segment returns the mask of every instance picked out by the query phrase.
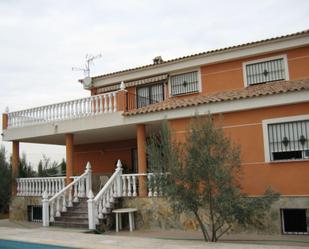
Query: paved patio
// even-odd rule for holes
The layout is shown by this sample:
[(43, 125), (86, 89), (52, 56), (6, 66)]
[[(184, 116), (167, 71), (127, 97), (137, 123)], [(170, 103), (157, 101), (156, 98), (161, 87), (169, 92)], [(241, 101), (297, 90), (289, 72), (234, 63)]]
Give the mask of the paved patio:
[(225, 249), (246, 249), (250, 248), (255, 249), (286, 249), (309, 247), (309, 236), (265, 236), (261, 237), (251, 236), (233, 236), (233, 239), (226, 236), (225, 241), (217, 243), (206, 243), (202, 241), (199, 233), (191, 232), (170, 231), (166, 232), (158, 231), (147, 232), (137, 231), (130, 233), (125, 231), (118, 233), (110, 232), (98, 235), (88, 234), (83, 230), (75, 229), (68, 229), (49, 227), (51, 228), (44, 228), (39, 224), (24, 222), (11, 222), (7, 220), (0, 220), (0, 239), (24, 241), (35, 243), (39, 243), (57, 245), (80, 248), (120, 249), (137, 249), (141, 248), (146, 249), (158, 248), (163, 249), (167, 248), (176, 249), (204, 248)]

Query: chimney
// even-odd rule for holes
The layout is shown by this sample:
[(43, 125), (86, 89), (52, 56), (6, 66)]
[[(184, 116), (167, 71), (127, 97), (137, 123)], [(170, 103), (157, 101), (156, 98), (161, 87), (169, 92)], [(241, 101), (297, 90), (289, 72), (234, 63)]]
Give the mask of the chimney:
[(159, 64), (160, 64), (164, 62), (161, 56), (156, 56), (153, 60), (153, 64), (156, 64), (154, 65)]

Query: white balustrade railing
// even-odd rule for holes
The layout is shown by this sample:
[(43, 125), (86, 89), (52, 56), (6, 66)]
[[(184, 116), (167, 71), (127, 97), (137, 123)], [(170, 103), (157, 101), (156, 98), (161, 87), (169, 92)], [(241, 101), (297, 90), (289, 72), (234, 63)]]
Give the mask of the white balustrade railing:
[(122, 165), (120, 160), (118, 160), (116, 170), (96, 196), (94, 196), (91, 190), (88, 197), (88, 213), (89, 229), (91, 230), (95, 229), (96, 225), (99, 224), (99, 219), (103, 219), (104, 215), (110, 213), (116, 198), (121, 197), (122, 195), (122, 183), (121, 179), (122, 169)]
[(43, 106), (19, 111), (11, 112), (8, 113), (8, 128), (23, 127), (31, 125), (39, 124), (72, 119), (95, 115), (104, 113), (108, 113), (117, 112), (117, 96), (118, 90), (113, 92), (107, 93), (93, 96), (60, 103)]
[(42, 218), (43, 220), (43, 226), (49, 226), (49, 222), (54, 222), (56, 217), (60, 217), (62, 212), (66, 212), (68, 207), (72, 207), (74, 202), (79, 202), (79, 198), (87, 197), (87, 193), (90, 193), (92, 183), (91, 182), (91, 166), (88, 161), (85, 172), (79, 177), (74, 177), (72, 182), (52, 196), (49, 200), (48, 198), (48, 194), (46, 190), (43, 194), (43, 202), (42, 200), (43, 208), (42, 206), (43, 212)]
[(148, 197), (153, 197), (162, 196), (163, 194), (162, 189), (159, 184), (156, 183), (156, 178), (155, 178), (153, 173), (139, 173), (135, 174), (123, 174), (121, 175), (122, 183), (122, 196), (125, 197), (134, 197), (138, 196), (139, 183), (139, 179), (144, 176), (147, 187), (147, 191)]
[(55, 194), (65, 187), (65, 177), (35, 177), (33, 178), (18, 178), (16, 179), (17, 189), (17, 196), (42, 196), (42, 195), (46, 190), (47, 196), (51, 196)]

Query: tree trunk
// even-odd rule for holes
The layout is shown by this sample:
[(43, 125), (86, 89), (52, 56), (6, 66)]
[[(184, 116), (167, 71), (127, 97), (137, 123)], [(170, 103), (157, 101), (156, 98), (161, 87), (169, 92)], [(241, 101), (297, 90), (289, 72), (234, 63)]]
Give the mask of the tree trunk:
[(197, 212), (198, 211), (193, 211), (193, 212), (197, 219), (201, 228), (204, 238), (204, 240), (208, 242), (209, 240), (210, 242), (210, 239), (207, 231), (202, 221)]
[(216, 231), (214, 217), (213, 208), (212, 197), (212, 193), (210, 188), (209, 195), (209, 201), (210, 217), (211, 221), (212, 233), (212, 237), (211, 241), (214, 242), (218, 241), (217, 240), (216, 235)]

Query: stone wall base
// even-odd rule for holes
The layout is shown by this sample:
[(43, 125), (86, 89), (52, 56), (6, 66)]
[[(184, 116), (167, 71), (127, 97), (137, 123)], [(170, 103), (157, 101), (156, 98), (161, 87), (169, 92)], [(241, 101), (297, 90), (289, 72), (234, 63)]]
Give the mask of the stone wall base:
[(22, 221), (26, 221), (28, 220), (28, 216), (27, 207), (30, 205), (42, 205), (42, 197), (24, 197), (14, 196), (16, 197), (12, 197), (10, 206), (9, 219), (11, 220)]
[[(132, 198), (127, 197), (122, 199), (122, 207), (134, 207), (138, 209), (135, 218), (137, 229), (144, 230), (200, 230), (199, 225), (193, 214), (187, 213), (175, 213), (166, 199), (161, 197), (145, 198), (138, 197)], [(245, 228), (235, 225), (230, 233), (262, 234), (273, 235), (282, 233), (280, 209), (285, 208), (309, 208), (309, 197), (282, 197), (275, 203), (274, 203), (266, 218), (266, 227), (262, 230), (258, 230), (253, 227), (247, 227)], [(206, 221), (208, 218), (206, 214), (202, 212), (202, 219)]]

